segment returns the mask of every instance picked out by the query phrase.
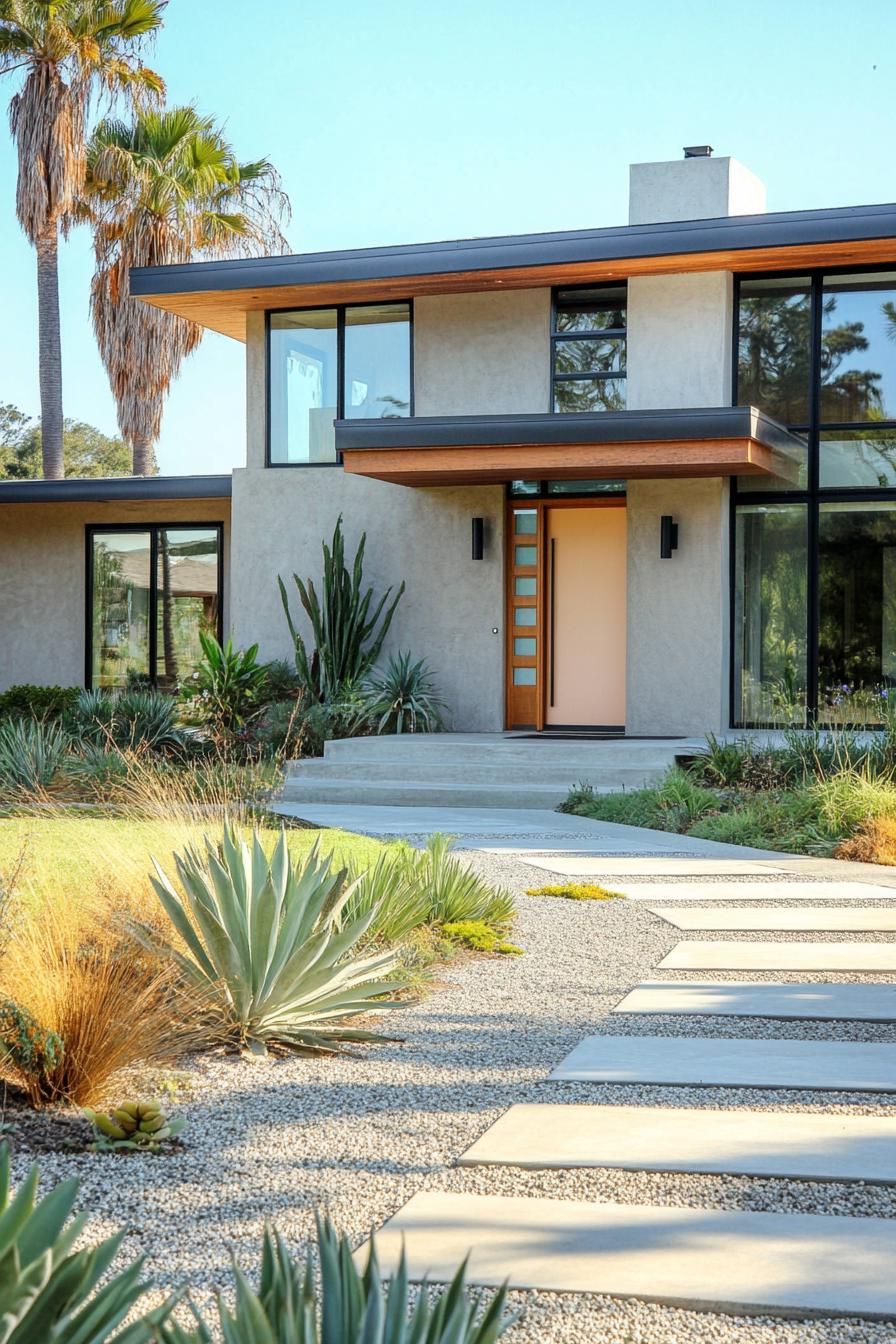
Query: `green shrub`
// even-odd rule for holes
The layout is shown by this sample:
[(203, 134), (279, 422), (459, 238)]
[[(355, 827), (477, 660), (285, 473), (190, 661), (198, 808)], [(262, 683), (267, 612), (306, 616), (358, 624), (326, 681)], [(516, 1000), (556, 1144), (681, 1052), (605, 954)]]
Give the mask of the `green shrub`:
[(266, 663), (266, 675), (261, 690), (261, 703), (272, 704), (280, 702), (295, 702), (302, 692), (302, 684), (293, 664), (283, 659), (276, 659)]
[(85, 1216), (70, 1217), (78, 1194), (78, 1182), (72, 1178), (56, 1186), (38, 1202), (39, 1169), (33, 1167), (13, 1198), (10, 1186), (9, 1150), (5, 1143), (0, 1146), (0, 1244), (3, 1248), (4, 1273), (0, 1277), (0, 1340), (7, 1344), (149, 1344), (158, 1337), (154, 1332), (169, 1315), (175, 1300), (137, 1318), (123, 1331), (120, 1324), (136, 1306), (150, 1285), (141, 1279), (143, 1259), (134, 1260), (123, 1270), (115, 1273), (112, 1268), (124, 1235), (118, 1234), (89, 1249), (73, 1250), (87, 1222)]
[(401, 583), (391, 602), (392, 588), (388, 588), (375, 605), (373, 587), (363, 588), (363, 567), (367, 533), (362, 534), (351, 569), (346, 564), (341, 514), (337, 521), (330, 546), (322, 542), (324, 566), (320, 597), (312, 580), (304, 581), (294, 573), (293, 579), (301, 604), (311, 625), (314, 647), (311, 655), (294, 623), (284, 582), (277, 576), (281, 599), (293, 644), (296, 669), (302, 689), (308, 699), (335, 705), (342, 699), (347, 686), (360, 687), (377, 662), (397, 606), (405, 590), (405, 583)]
[(118, 786), (125, 784), (129, 776), (129, 760), (118, 748), (108, 747), (86, 740), (79, 743), (78, 748), (67, 757), (65, 763), (66, 774), (83, 790), (101, 799), (113, 794)]
[(73, 708), (79, 695), (79, 687), (69, 687), (22, 684), (11, 687), (0, 695), (0, 718), (20, 716), (45, 720), (62, 718), (66, 712)]
[(177, 725), (177, 703), (173, 698), (153, 689), (129, 689), (119, 692), (107, 692), (100, 690), (81, 691), (74, 709), (68, 717), (69, 726), (80, 741), (107, 749), (111, 747), (132, 750), (143, 747), (158, 750), (183, 747), (184, 735)]
[(190, 704), (200, 720), (216, 733), (232, 733), (240, 731), (253, 716), (257, 714), (263, 700), (268, 674), (267, 665), (258, 662), (258, 643), (246, 649), (235, 649), (231, 638), (223, 646), (209, 631), (199, 630), (199, 638), (203, 655), (191, 677), (180, 688), (181, 697)]
[(376, 733), (438, 732), (444, 728), (443, 712), (446, 707), (437, 692), (433, 674), (423, 659), (412, 662), (410, 652), (393, 655), (383, 672), (371, 675), (365, 687), (366, 705)]
[(658, 804), (657, 790), (652, 788), (603, 794), (583, 789), (580, 785), (561, 806), (559, 810), (614, 823), (642, 827), (653, 827), (656, 823)]
[(56, 780), (63, 766), (69, 741), (66, 733), (58, 722), (24, 718), (8, 718), (0, 723), (0, 795), (37, 795), (50, 788)]
[(460, 944), (478, 952), (517, 955), (523, 955), (523, 950), (516, 945), (503, 940), (498, 932), (483, 920), (469, 920), (448, 922), (442, 925), (442, 933), (449, 941)]
[(328, 1218), (316, 1216), (321, 1302), (315, 1302), (313, 1266), (310, 1255), (303, 1264), (294, 1260), (281, 1236), (270, 1230), (264, 1232), (259, 1289), (254, 1290), (245, 1274), (235, 1270), (235, 1302), (232, 1308), (218, 1297), (215, 1329), (200, 1318), (194, 1330), (169, 1322), (159, 1330), (161, 1344), (209, 1344), (218, 1337), (235, 1344), (494, 1344), (516, 1318), (505, 1315), (506, 1285), (495, 1294), (468, 1295), (465, 1261), (444, 1293), (434, 1299), (426, 1289), (415, 1293), (413, 1307), (404, 1247), (395, 1273), (385, 1286), (372, 1241), (363, 1274), (356, 1268), (349, 1239), (337, 1234)]
[(679, 769), (671, 769), (661, 782), (656, 792), (656, 810), (654, 823), (658, 828), (680, 832), (686, 831), (699, 818), (718, 809), (719, 801), (716, 794), (696, 783), (687, 772)]
[(752, 750), (748, 739), (741, 739), (736, 742), (720, 742), (714, 733), (707, 734), (707, 749), (697, 757), (691, 769), (695, 777), (703, 783), (728, 788), (733, 787), (742, 781), (744, 758)]
[(174, 859), (183, 892), (177, 891), (157, 864), (153, 886), (185, 949), (147, 925), (137, 924), (133, 928), (145, 945), (174, 960), (186, 978), (206, 999), (217, 1024), (233, 1045), (263, 1055), (271, 1047), (302, 1052), (337, 1051), (340, 1042), (381, 1040), (375, 1034), (345, 1024), (360, 1013), (384, 1012), (400, 1006), (381, 997), (403, 987), (405, 981), (397, 973), (399, 958), (393, 950), (357, 955), (357, 947), (373, 921), (374, 911), (351, 923), (340, 922), (351, 893), (344, 871), (332, 872), (330, 860), (320, 858), (317, 846), (293, 868), (283, 831), (269, 861), (256, 833), (251, 848), (226, 825), (220, 845), (206, 837), (204, 854), (191, 847)]
[(51, 1076), (61, 1062), (64, 1050), (63, 1041), (56, 1032), (42, 1028), (29, 1012), (12, 1000), (0, 1001), (0, 1045), (5, 1055), (5, 1063), (10, 1066), (24, 1079), (30, 1080), (41, 1090), (49, 1090)]
[(581, 901), (616, 899), (624, 899), (622, 893), (613, 891), (596, 884), (569, 882), (569, 883), (549, 885), (527, 890), (526, 894), (530, 896), (546, 896)]
[(863, 823), (880, 818), (896, 816), (896, 784), (872, 777), (868, 772), (846, 771), (818, 781), (810, 789), (817, 802), (821, 819), (832, 834), (844, 836)]
[(261, 712), (254, 729), (256, 739), (264, 754), (289, 759), (296, 758), (307, 753), (308, 732), (301, 704), (297, 700), (273, 702), (265, 706)]

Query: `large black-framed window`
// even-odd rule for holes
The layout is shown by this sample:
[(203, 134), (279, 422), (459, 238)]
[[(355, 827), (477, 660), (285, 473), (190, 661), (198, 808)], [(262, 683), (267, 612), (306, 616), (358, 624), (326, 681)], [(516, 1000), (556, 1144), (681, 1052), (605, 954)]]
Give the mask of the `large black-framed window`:
[(554, 290), (553, 296), (551, 345), (552, 351), (551, 409), (554, 413), (617, 411), (626, 409), (627, 286), (623, 284)]
[(763, 480), (740, 478), (732, 492), (732, 646), (731, 713), (734, 726), (879, 725), (890, 705), (896, 706), (896, 271), (857, 269), (738, 277), (735, 292), (734, 403), (756, 405), (792, 429), (805, 446), (783, 461), (780, 476)]
[(170, 691), (192, 674), (201, 656), (199, 630), (211, 630), (219, 640), (223, 638), (223, 524), (219, 522), (89, 525), (86, 530), (86, 616), (85, 685), (95, 689), (119, 690), (138, 685), (151, 685)]
[(266, 315), (267, 427), (266, 466), (338, 466), (334, 428), (335, 419), (400, 418), (413, 414), (413, 373), (412, 302), (408, 301), (334, 306), (324, 308), (271, 310)]

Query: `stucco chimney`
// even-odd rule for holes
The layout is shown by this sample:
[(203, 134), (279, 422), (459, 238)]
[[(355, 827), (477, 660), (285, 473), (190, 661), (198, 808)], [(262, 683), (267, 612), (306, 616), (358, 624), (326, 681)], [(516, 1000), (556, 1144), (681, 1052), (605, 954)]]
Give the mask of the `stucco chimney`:
[(629, 223), (633, 225), (759, 213), (766, 211), (766, 188), (754, 174), (735, 159), (728, 157), (712, 157), (711, 153), (694, 154), (696, 148), (707, 150), (709, 146), (691, 147), (686, 157), (672, 161), (632, 164), (630, 168)]

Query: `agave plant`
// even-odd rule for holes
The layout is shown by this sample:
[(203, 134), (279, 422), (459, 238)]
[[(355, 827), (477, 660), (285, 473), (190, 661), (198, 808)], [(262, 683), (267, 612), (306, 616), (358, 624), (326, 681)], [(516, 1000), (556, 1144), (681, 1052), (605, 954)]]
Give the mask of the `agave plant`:
[(369, 712), (374, 721), (377, 733), (430, 732), (441, 731), (444, 725), (443, 712), (446, 707), (437, 692), (433, 675), (423, 658), (412, 663), (409, 651), (392, 656), (384, 672), (370, 676), (365, 688)]
[(111, 693), (99, 690), (84, 690), (80, 694), (69, 721), (75, 733), (84, 742), (130, 750), (142, 747), (158, 750), (181, 746), (185, 738), (176, 725), (177, 705), (171, 697), (155, 690), (143, 688)]
[(339, 1344), (494, 1344), (516, 1318), (505, 1315), (506, 1285), (493, 1295), (468, 1295), (464, 1263), (445, 1292), (432, 1302), (425, 1285), (409, 1311), (410, 1287), (405, 1253), (385, 1292), (373, 1242), (363, 1274), (356, 1267), (348, 1239), (337, 1234), (328, 1218), (316, 1216), (320, 1278), (320, 1304), (315, 1301), (312, 1257), (302, 1265), (292, 1258), (281, 1236), (269, 1230), (264, 1235), (259, 1291), (255, 1291), (241, 1272), (235, 1271), (235, 1306), (231, 1309), (219, 1298), (216, 1335), (195, 1309), (196, 1328), (184, 1328), (169, 1320), (158, 1332), (163, 1344), (211, 1344), (217, 1336), (232, 1344)]
[(87, 1221), (84, 1215), (70, 1218), (79, 1188), (74, 1178), (61, 1183), (37, 1203), (39, 1172), (35, 1166), (13, 1197), (11, 1193), (9, 1151), (5, 1142), (0, 1147), (0, 1238), (3, 1272), (0, 1276), (0, 1344), (38, 1344), (45, 1341), (57, 1344), (150, 1344), (175, 1303), (173, 1297), (160, 1307), (119, 1329), (149, 1285), (141, 1279), (143, 1259), (134, 1260), (123, 1270), (109, 1275), (124, 1234), (114, 1236), (89, 1249), (72, 1251)]
[(301, 604), (311, 624), (314, 646), (311, 656), (293, 620), (285, 584), (278, 575), (280, 594), (293, 644), (296, 669), (302, 688), (310, 698), (325, 702), (338, 700), (346, 685), (360, 686), (378, 660), (396, 608), (405, 590), (405, 583), (401, 583), (390, 603), (392, 588), (388, 588), (375, 605), (372, 586), (363, 590), (363, 566), (367, 534), (362, 534), (350, 572), (346, 564), (341, 514), (333, 534), (331, 547), (323, 542), (324, 572), (320, 597), (312, 580), (304, 581), (294, 573), (293, 578)]
[(57, 722), (21, 718), (0, 722), (0, 794), (16, 792), (36, 795), (51, 786), (62, 768), (68, 746), (68, 736)]
[(206, 836), (204, 854), (192, 846), (174, 858), (182, 892), (175, 888), (157, 863), (153, 885), (178, 937), (170, 941), (147, 925), (134, 924), (134, 931), (145, 945), (173, 959), (187, 979), (212, 1006), (217, 1022), (233, 1043), (255, 1054), (266, 1054), (270, 1046), (301, 1052), (337, 1051), (341, 1042), (377, 1041), (385, 1038), (346, 1023), (360, 1013), (385, 1012), (400, 1005), (382, 998), (407, 984), (397, 973), (399, 952), (392, 950), (359, 955), (356, 948), (375, 918), (375, 908), (348, 922), (341, 918), (354, 893), (344, 870), (334, 871), (315, 845), (302, 864), (292, 865), (283, 831), (269, 861), (256, 832), (251, 847), (226, 824), (220, 845)]

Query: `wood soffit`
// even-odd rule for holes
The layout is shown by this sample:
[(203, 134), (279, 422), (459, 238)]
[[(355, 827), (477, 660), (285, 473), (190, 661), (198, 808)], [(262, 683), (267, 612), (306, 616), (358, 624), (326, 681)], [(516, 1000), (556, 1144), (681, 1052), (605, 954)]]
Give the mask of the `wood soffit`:
[(322, 283), (140, 295), (148, 303), (194, 321), (209, 329), (242, 341), (246, 340), (246, 314), (276, 308), (327, 306), (332, 304), (405, 299), (418, 296), (620, 281), (630, 277), (730, 270), (739, 273), (896, 264), (896, 237), (788, 246), (747, 248), (579, 262)]

